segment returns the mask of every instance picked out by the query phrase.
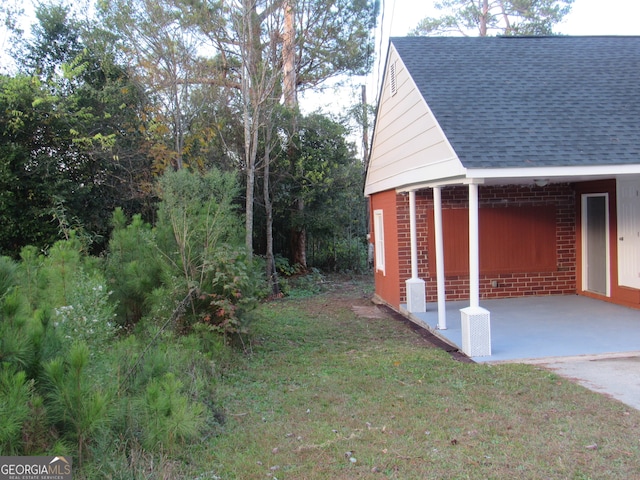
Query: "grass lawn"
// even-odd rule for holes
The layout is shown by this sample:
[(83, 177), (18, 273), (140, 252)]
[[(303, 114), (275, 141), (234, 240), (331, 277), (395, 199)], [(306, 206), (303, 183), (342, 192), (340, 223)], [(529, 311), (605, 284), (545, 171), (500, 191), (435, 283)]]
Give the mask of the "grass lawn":
[(539, 367), (514, 364), (491, 365), (459, 362), (430, 343), (400, 321), (379, 314), (369, 301), (373, 289), (370, 278), (346, 279), (330, 278), (323, 293), (303, 298), (284, 299), (260, 306), (251, 353), (242, 366), (229, 370), (221, 381), (217, 401), (226, 416), (222, 432), (202, 449), (201, 463), (210, 465), (210, 471), (198, 478), (245, 479), (342, 479), (363, 478), (438, 479), (640, 479), (640, 413), (616, 401), (590, 391)]

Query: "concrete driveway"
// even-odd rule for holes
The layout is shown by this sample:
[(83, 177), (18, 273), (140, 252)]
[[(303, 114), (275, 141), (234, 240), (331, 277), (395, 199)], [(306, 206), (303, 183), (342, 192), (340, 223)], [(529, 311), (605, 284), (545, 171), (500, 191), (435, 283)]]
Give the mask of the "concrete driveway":
[(553, 371), (559, 375), (572, 380), (589, 389), (607, 395), (620, 401), (631, 407), (640, 410), (640, 351), (601, 355), (585, 355), (570, 357), (552, 357), (525, 361), (521, 363), (535, 364)]

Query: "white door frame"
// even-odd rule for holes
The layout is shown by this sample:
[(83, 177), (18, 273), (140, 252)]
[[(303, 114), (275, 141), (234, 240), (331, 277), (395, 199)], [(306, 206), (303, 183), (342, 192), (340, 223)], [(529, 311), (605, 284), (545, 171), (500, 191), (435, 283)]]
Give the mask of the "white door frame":
[(581, 199), (581, 230), (582, 256), (581, 260), (582, 264), (582, 291), (589, 291), (593, 293), (602, 294), (601, 292), (594, 292), (588, 289), (588, 236), (588, 232), (587, 199), (595, 197), (603, 197), (605, 202), (604, 220), (606, 228), (605, 239), (605, 294), (607, 297), (611, 297), (610, 265), (609, 216), (609, 194), (606, 192), (602, 193), (594, 193), (582, 194)]

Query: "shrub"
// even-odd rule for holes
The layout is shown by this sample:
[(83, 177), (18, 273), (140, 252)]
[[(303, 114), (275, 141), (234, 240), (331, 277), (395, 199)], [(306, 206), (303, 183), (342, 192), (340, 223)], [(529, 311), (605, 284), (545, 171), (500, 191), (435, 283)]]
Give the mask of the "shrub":
[(121, 209), (115, 209), (112, 220), (113, 228), (105, 270), (109, 287), (112, 292), (112, 299), (117, 305), (116, 310), (117, 320), (120, 325), (132, 325), (139, 321), (150, 309), (148, 299), (152, 292), (166, 282), (166, 274), (165, 265), (161, 258), (151, 226), (143, 221), (140, 215), (134, 215), (128, 226), (126, 218)]
[(165, 449), (171, 452), (177, 445), (197, 437), (204, 424), (204, 409), (202, 405), (196, 402), (190, 401), (188, 397), (181, 393), (182, 384), (173, 373), (168, 373), (160, 379), (153, 379), (147, 386), (144, 398), (143, 445), (150, 450)]
[(81, 466), (88, 452), (88, 448), (93, 438), (101, 428), (108, 426), (110, 419), (110, 396), (105, 389), (104, 381), (100, 387), (87, 373), (87, 369), (89, 361), (89, 347), (81, 342), (76, 342), (65, 357), (59, 357), (47, 363), (44, 367), (48, 384), (47, 399), (52, 422), (57, 425), (61, 433), (77, 447), (77, 458)]
[(256, 306), (256, 300), (253, 295), (256, 289), (255, 274), (248, 266), (245, 256), (228, 249), (220, 249), (217, 254), (207, 266), (196, 306), (200, 320), (213, 329), (225, 335), (248, 334), (247, 313)]
[(34, 395), (34, 385), (32, 380), (28, 380), (24, 371), (17, 371), (8, 364), (1, 364), (0, 369), (0, 451), (5, 455), (19, 455), (23, 453), (22, 444), (22, 434), (24, 425), (30, 417), (29, 403)]
[(4, 256), (0, 256), (0, 299), (13, 287), (14, 287), (17, 281), (17, 274), (18, 266), (11, 258)]
[(80, 270), (72, 284), (72, 288), (67, 296), (69, 303), (55, 309), (54, 327), (60, 335), (63, 342), (69, 346), (75, 342), (81, 341), (91, 346), (92, 354), (101, 353), (113, 339), (117, 331), (115, 304), (111, 302), (110, 297), (112, 292), (108, 290), (105, 279), (98, 272), (88, 275)]

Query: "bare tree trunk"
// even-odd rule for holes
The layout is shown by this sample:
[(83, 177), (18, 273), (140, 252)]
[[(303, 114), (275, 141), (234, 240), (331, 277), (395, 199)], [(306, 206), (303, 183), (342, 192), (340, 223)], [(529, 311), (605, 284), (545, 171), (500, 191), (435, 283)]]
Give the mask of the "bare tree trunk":
[[(300, 266), (303, 270), (307, 270), (306, 246), (307, 236), (306, 229), (302, 223), (300, 227), (293, 227), (291, 231), (291, 247), (292, 263)], [(296, 205), (299, 217), (302, 219), (305, 207), (303, 198), (299, 197), (297, 200)]]
[(264, 199), (266, 222), (266, 274), (269, 287), (273, 296), (278, 296), (280, 293), (279, 285), (275, 263), (273, 244), (273, 207), (270, 195), (270, 176), (271, 128), (267, 128), (265, 138), (264, 171), (263, 193)]
[(286, 107), (295, 108), (297, 104), (296, 71), (295, 64), (295, 35), (294, 12), (292, 4), (292, 0), (284, 0), (283, 4), (284, 14), (283, 49), (283, 80), (284, 102)]
[(482, 38), (487, 36), (487, 18), (489, 9), (488, 0), (483, 0), (482, 11), (479, 20), (479, 34)]
[(508, 13), (507, 12), (505, 8), (504, 1), (500, 1), (500, 8), (502, 12), (503, 19), (505, 23), (505, 34), (509, 35), (510, 34), (512, 29), (511, 24)]
[(243, 111), (246, 180), (245, 217), (245, 246), (249, 260), (253, 255), (253, 233), (255, 174), (258, 143), (258, 129), (261, 110), (261, 102), (257, 91), (258, 85), (254, 85), (253, 78), (253, 73), (262, 59), (259, 49), (259, 31), (254, 24), (255, 4), (250, 0), (244, 0), (243, 5), (243, 11), (241, 31), (243, 68), (242, 83)]
[[(284, 12), (283, 57), (284, 78), (283, 82), (284, 98), (285, 106), (293, 110), (297, 109), (297, 93), (295, 61), (295, 32), (294, 13), (292, 0), (284, 0), (283, 6)], [(292, 228), (290, 240), (291, 246), (292, 264), (298, 264), (303, 270), (307, 270), (306, 247), (306, 228), (302, 222), (299, 227)], [(296, 201), (296, 208), (301, 219), (303, 218), (304, 210), (304, 201), (301, 196)], [(292, 132), (295, 135), (297, 127), (295, 117)], [(289, 155), (295, 154), (295, 148), (289, 148)]]

